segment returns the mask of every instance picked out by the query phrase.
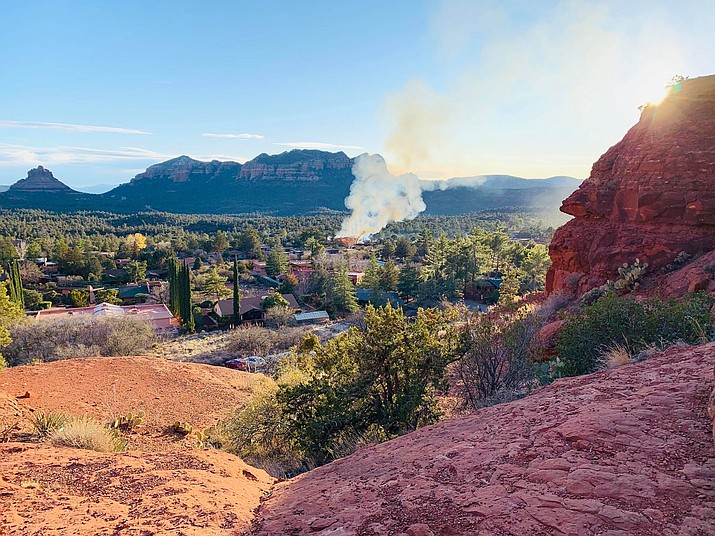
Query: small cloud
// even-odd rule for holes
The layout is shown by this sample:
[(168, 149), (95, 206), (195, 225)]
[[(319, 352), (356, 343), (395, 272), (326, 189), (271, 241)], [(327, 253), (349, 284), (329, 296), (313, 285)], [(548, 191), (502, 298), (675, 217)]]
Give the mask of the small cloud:
[(195, 155), (191, 157), (195, 159), (201, 161), (210, 161), (217, 160), (223, 162), (237, 162), (243, 164), (249, 159), (245, 157), (226, 155), (218, 155)]
[(335, 150), (363, 150), (363, 147), (351, 145), (342, 145), (319, 142), (289, 142), (275, 143), (275, 145), (304, 149)]
[(43, 165), (48, 166), (59, 164), (84, 163), (123, 161), (150, 161), (157, 162), (171, 158), (176, 155), (168, 155), (149, 150), (132, 147), (124, 147), (117, 149), (101, 149), (67, 146), (41, 147), (20, 145), (0, 144), (0, 167), (25, 166)]
[(137, 134), (148, 135), (152, 133), (140, 130), (115, 127), (72, 124), (65, 123), (43, 122), (22, 121), (0, 120), (0, 127), (5, 128), (30, 128), (56, 130), (67, 132), (90, 133), (107, 133), (130, 134)]
[(202, 133), (203, 137), (217, 138), (236, 139), (263, 139), (266, 137), (263, 135), (254, 134), (246, 133), (236, 134), (226, 133)]

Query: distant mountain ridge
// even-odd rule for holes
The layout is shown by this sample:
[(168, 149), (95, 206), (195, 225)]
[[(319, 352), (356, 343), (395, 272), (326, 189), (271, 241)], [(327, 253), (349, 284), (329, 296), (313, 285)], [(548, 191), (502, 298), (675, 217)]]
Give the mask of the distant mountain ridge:
[[(219, 214), (260, 212), (278, 215), (295, 215), (326, 211), (346, 211), (344, 201), (354, 177), (352, 173), (353, 159), (342, 152), (334, 153), (316, 150), (296, 150), (274, 155), (262, 154), (244, 164), (230, 161), (199, 161), (184, 155), (152, 166), (129, 181), (101, 194), (95, 194), (75, 191), (54, 177), (51, 172), (41, 166), (28, 172), (28, 177), (18, 181), (5, 192), (0, 193), (0, 208), (37, 208), (54, 211), (93, 210), (128, 213), (150, 210), (183, 213), (208, 213)], [(525, 206), (556, 210), (561, 200), (579, 185), (580, 181), (569, 177), (553, 177), (546, 179), (526, 179), (505, 175), (486, 176), (450, 179), (442, 183), (450, 188), (423, 193), (429, 214), (450, 214)]]

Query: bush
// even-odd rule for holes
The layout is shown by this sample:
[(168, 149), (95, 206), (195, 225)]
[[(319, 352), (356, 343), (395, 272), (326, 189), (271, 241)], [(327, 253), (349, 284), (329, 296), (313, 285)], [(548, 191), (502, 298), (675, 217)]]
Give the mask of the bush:
[(486, 405), (515, 399), (527, 393), (535, 378), (535, 370), (532, 363), (533, 341), (540, 327), (540, 323), (537, 314), (519, 315), (495, 319), (483, 314), (475, 314), (468, 318), (461, 331), (460, 358), (458, 369), (462, 387), (462, 395), (465, 401), (475, 409)]
[(87, 417), (73, 417), (51, 435), (51, 440), (54, 445), (74, 448), (78, 448), (100, 452), (120, 452), (126, 450), (126, 444), (116, 431), (112, 430), (91, 418)]
[(414, 320), (406, 318), (401, 309), (367, 307), (363, 328), (353, 328), (321, 345), (314, 335), (308, 335), (291, 357), (284, 359), (279, 368), (277, 386), (258, 397), (230, 421), (226, 428), (231, 448), (244, 458), (269, 470), (292, 474), (330, 461), (351, 452), (361, 445), (385, 440), (436, 421), (439, 415), (436, 393), (445, 388), (444, 371), (453, 354), (456, 341), (451, 323), (454, 318), (452, 311), (420, 310)]
[(572, 376), (593, 372), (599, 367), (601, 355), (609, 348), (619, 343), (631, 357), (652, 344), (662, 348), (678, 341), (694, 344), (712, 337), (712, 329), (710, 311), (714, 300), (704, 293), (687, 296), (679, 301), (673, 299), (664, 301), (654, 299), (637, 302), (633, 297), (619, 297), (613, 294), (606, 295), (577, 314), (567, 318), (558, 336), (556, 351), (563, 363), (563, 375)]
[(11, 327), (12, 342), (5, 348), (4, 354), (10, 366), (26, 364), (37, 360), (43, 362), (79, 357), (137, 355), (144, 353), (157, 339), (151, 323), (133, 316), (113, 317), (78, 316), (74, 318), (51, 319), (22, 324)]
[(277, 306), (271, 308), (266, 311), (265, 320), (265, 325), (266, 327), (278, 329), (288, 326), (295, 326), (296, 322), (294, 316), (294, 311), (288, 307), (282, 306)]
[(263, 356), (278, 352), (285, 351), (289, 349), (300, 342), (305, 332), (304, 328), (290, 328), (279, 330), (273, 330), (257, 326), (248, 325), (239, 327), (228, 334), (227, 341), (225, 348), (228, 352), (242, 356), (258, 355)]

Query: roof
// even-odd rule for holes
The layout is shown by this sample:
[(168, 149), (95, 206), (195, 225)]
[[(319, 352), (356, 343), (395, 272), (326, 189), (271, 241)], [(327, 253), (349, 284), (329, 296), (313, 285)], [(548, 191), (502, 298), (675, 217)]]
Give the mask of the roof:
[(149, 294), (150, 292), (148, 287), (145, 283), (144, 285), (130, 285), (124, 286), (119, 289), (118, 298), (122, 299), (135, 298), (139, 294)]
[(318, 320), (323, 319), (329, 319), (329, 314), (325, 311), (311, 311), (313, 312), (299, 313), (294, 315), (295, 320), (299, 322), (302, 321)]
[[(369, 288), (357, 288), (356, 291), (356, 296), (359, 301), (365, 302), (369, 302), (372, 298), (373, 293), (373, 289)], [(401, 306), (404, 304), (403, 300), (399, 297), (398, 293), (393, 291), (388, 292), (384, 292), (383, 295), (392, 305), (396, 305)]]
[(148, 320), (160, 320), (173, 318), (172, 314), (164, 304), (146, 304), (123, 306), (119, 306), (106, 303), (102, 303), (95, 306), (67, 309), (55, 309), (41, 310), (37, 315), (38, 320), (50, 318), (63, 318), (78, 315), (107, 316), (122, 316), (130, 314), (135, 315)]
[[(246, 297), (241, 297), (239, 313), (242, 315), (252, 310), (263, 310), (261, 303), (269, 294)], [(233, 315), (233, 298), (219, 300), (216, 304), (217, 312), (220, 316), (224, 317)], [(301, 309), (294, 295), (292, 294), (283, 294), (282, 296), (288, 301), (289, 307), (293, 309)]]

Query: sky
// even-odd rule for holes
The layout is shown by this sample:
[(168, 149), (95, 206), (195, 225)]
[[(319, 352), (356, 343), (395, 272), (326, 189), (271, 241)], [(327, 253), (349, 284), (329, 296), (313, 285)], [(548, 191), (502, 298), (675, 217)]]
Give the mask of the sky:
[(672, 75), (695, 77), (715, 73), (715, 0), (643, 1), (472, 0), (250, 1), (125, 1), (0, 0), (0, 184), (10, 184), (25, 176), (28, 169), (42, 164), (71, 187), (124, 183), (150, 165), (183, 154), (202, 160), (248, 160), (263, 152), (273, 154), (296, 148), (343, 150), (352, 157), (365, 152), (383, 154), (392, 172), (414, 172), (426, 179), (501, 173), (529, 177), (564, 175), (586, 178), (593, 162), (639, 120), (638, 105), (659, 100)]

